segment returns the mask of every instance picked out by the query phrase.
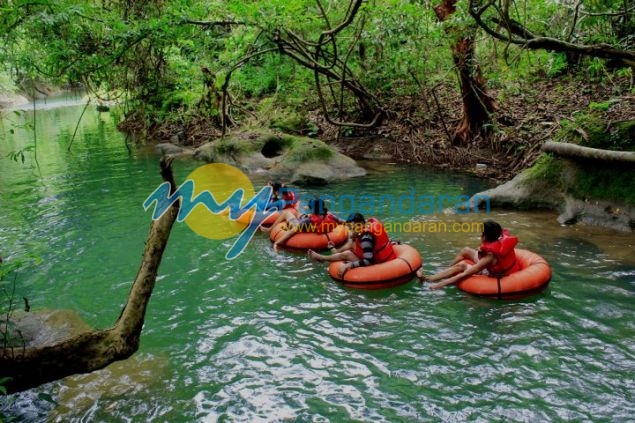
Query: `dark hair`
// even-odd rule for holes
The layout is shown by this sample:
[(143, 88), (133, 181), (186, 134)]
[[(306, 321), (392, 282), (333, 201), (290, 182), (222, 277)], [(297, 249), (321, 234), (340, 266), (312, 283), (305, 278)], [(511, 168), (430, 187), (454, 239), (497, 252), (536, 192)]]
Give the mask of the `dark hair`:
[(276, 193), (277, 191), (278, 193), (282, 186), (283, 185), (279, 182), (272, 182), (270, 184), (272, 188), (272, 192)]
[(490, 220), (483, 222), (483, 234), (487, 242), (493, 242), (499, 239), (502, 233), (502, 228), (497, 222)]
[(315, 214), (324, 215), (328, 212), (328, 210), (325, 206), (324, 201), (322, 198), (314, 197), (313, 199), (309, 200), (308, 205), (310, 209), (311, 213)]
[(347, 224), (348, 223), (365, 224), (365, 220), (364, 216), (360, 213), (351, 213), (346, 220)]

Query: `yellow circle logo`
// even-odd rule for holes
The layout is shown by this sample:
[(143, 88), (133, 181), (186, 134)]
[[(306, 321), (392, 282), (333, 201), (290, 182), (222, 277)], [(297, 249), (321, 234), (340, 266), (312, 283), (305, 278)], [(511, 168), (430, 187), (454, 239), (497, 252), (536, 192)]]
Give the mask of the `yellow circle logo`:
[[(254, 197), (254, 188), (248, 177), (240, 170), (230, 165), (219, 163), (213, 163), (199, 167), (189, 175), (187, 179), (191, 180), (195, 183), (192, 198), (207, 190), (214, 198), (216, 204), (221, 204), (231, 197), (237, 189), (245, 190), (240, 205), (243, 206)], [(219, 240), (229, 238), (243, 231), (249, 223), (241, 223), (230, 219), (228, 209), (219, 214), (214, 214), (203, 204), (199, 203), (192, 210), (184, 221), (194, 232), (206, 238)]]

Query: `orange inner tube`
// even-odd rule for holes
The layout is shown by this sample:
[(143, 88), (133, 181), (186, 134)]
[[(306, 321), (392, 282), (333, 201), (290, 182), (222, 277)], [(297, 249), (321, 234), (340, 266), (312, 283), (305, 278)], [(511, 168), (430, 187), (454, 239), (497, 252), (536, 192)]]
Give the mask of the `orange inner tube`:
[[(547, 286), (551, 279), (551, 268), (544, 258), (530, 251), (521, 249), (515, 249), (516, 259), (519, 263), (521, 270), (517, 271), (510, 275), (499, 278), (493, 276), (483, 275), (473, 275), (457, 283), (457, 287), (461, 290), (476, 295), (504, 299), (520, 298), (542, 290)], [(473, 264), (473, 262), (465, 259), (463, 262), (469, 264)]]
[[(283, 244), (281, 246), (286, 249), (293, 250), (306, 250), (310, 249), (317, 250), (324, 250), (328, 248), (328, 243), (332, 242), (335, 246), (339, 246), (345, 243), (348, 239), (348, 229), (343, 225), (337, 225), (333, 231), (327, 233), (311, 232), (297, 232)], [(270, 233), (270, 240), (274, 242), (281, 238), (283, 234), (289, 232), (282, 229), (286, 224), (284, 222), (275, 226)]]
[(354, 268), (349, 270), (344, 273), (343, 277), (338, 277), (338, 271), (345, 263), (341, 261), (331, 263), (328, 269), (329, 275), (335, 280), (342, 283), (346, 286), (354, 288), (367, 289), (379, 289), (392, 287), (407, 283), (413, 278), (416, 272), (422, 265), (422, 258), (418, 251), (409, 245), (392, 245), (397, 258), (383, 263), (375, 264), (368, 266)]

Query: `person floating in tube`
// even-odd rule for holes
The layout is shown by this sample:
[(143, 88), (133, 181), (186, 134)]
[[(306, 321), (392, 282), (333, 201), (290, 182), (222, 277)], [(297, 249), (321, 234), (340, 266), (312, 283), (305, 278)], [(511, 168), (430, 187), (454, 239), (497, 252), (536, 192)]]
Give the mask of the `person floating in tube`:
[[(508, 230), (504, 230), (496, 221), (488, 220), (483, 223), (483, 231), (481, 235), (481, 244), (478, 250), (465, 246), (455, 257), (450, 264), (449, 268), (428, 277), (423, 274), (420, 268), (417, 272), (417, 276), (420, 282), (438, 282), (430, 285), (430, 289), (438, 289), (460, 281), (472, 275), (483, 274), (498, 277), (506, 276), (519, 270), (519, 265), (515, 255), (514, 248), (518, 243), (518, 238), (510, 234)], [(461, 262), (468, 259), (476, 263), (472, 265)]]
[(287, 231), (282, 237), (274, 242), (273, 247), (274, 251), (278, 253), (280, 246), (298, 232), (309, 232), (324, 233), (329, 232), (339, 224), (345, 222), (332, 213), (325, 207), (323, 199), (317, 198), (312, 198), (309, 202), (310, 213), (302, 214), (298, 216), (292, 210), (283, 210), (283, 212), (269, 228), (261, 227), (262, 232), (269, 232), (277, 225), (283, 223), (285, 226), (284, 230)]
[(358, 267), (381, 263), (394, 259), (396, 255), (393, 249), (392, 244), (385, 229), (383, 224), (376, 218), (369, 218), (367, 222), (361, 213), (354, 213), (345, 221), (349, 228), (351, 235), (347, 243), (339, 248), (335, 248), (330, 245), (332, 255), (322, 255), (312, 250), (308, 250), (308, 256), (313, 260), (323, 262), (346, 261), (345, 265), (340, 268), (338, 272), (338, 277), (342, 278), (347, 270)]

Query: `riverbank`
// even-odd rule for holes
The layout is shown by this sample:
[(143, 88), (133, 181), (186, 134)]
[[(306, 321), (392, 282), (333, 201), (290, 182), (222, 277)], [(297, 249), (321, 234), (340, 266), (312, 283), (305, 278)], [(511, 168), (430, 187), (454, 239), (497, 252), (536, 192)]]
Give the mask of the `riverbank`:
[[(540, 146), (564, 128), (570, 127), (578, 115), (594, 114), (606, 122), (614, 122), (631, 118), (635, 115), (635, 99), (630, 81), (626, 78), (614, 78), (610, 84), (564, 76), (556, 79), (516, 82), (516, 87), (494, 88), (489, 91), (498, 101), (499, 110), (496, 122), (488, 133), (476, 136), (469, 145), (459, 146), (452, 143), (452, 134), (462, 115), (460, 97), (453, 86), (438, 86), (431, 90), (423, 90), (416, 96), (396, 96), (386, 99), (385, 107), (388, 116), (379, 127), (371, 128), (340, 128), (328, 123), (319, 110), (288, 110), (287, 119), (276, 116), (245, 116), (236, 131), (267, 127), (293, 134), (309, 135), (318, 138), (356, 160), (366, 159), (415, 164), (472, 173), (499, 182), (506, 181), (532, 165), (540, 154)], [(166, 122), (147, 128), (141, 116), (132, 114), (119, 126), (123, 131), (133, 135), (142, 135), (157, 142), (169, 142), (183, 146), (196, 147), (221, 135), (221, 130), (202, 117), (193, 117), (186, 123)]]

